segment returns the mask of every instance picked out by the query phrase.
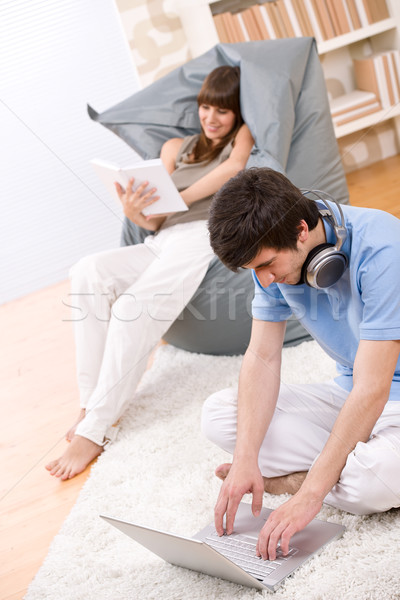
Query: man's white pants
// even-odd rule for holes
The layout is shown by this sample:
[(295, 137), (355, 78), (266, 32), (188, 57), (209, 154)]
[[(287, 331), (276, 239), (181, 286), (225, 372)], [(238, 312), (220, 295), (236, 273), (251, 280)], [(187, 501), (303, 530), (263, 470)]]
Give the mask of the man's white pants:
[(198, 288), (214, 255), (210, 246), (206, 221), (196, 221), (188, 224), (178, 224), (146, 238), (145, 243), (103, 252), (83, 258), (71, 270), (71, 301), (77, 352), (77, 368), (81, 405), (86, 411), (86, 416), (76, 429), (76, 433), (101, 445), (111, 436), (111, 427), (125, 410), (145, 369), (151, 351), (188, 303)]
[[(349, 394), (333, 381), (328, 383), (304, 385), (281, 385), (277, 407), (259, 452), (259, 466), (263, 477), (274, 477), (309, 470), (326, 443), (339, 412)], [(400, 506), (400, 402), (388, 402), (367, 443), (359, 442), (349, 455), (339, 481), (325, 498), (324, 503), (355, 514), (368, 514), (385, 511)], [(204, 434), (213, 442), (228, 452), (233, 453), (236, 441), (237, 417), (237, 389), (230, 388), (214, 394), (207, 399), (203, 407), (202, 426)]]

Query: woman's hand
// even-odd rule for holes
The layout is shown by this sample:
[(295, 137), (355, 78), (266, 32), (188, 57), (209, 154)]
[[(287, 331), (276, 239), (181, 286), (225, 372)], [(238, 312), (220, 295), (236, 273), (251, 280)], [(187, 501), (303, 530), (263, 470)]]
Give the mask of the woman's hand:
[(146, 191), (148, 184), (147, 180), (141, 184), (135, 189), (133, 189), (134, 183), (134, 178), (131, 178), (125, 190), (117, 181), (115, 187), (122, 205), (124, 214), (131, 221), (140, 226), (151, 230), (152, 218), (146, 218), (142, 213), (143, 209), (155, 203), (159, 198), (159, 196), (154, 196), (157, 188), (152, 188)]

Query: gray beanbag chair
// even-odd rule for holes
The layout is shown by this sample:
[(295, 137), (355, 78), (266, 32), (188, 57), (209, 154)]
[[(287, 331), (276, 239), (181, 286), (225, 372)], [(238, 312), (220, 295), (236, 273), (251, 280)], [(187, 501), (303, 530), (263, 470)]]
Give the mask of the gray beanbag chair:
[[(256, 143), (246, 166), (267, 166), (285, 173), (298, 187), (323, 189), (342, 203), (348, 203), (348, 191), (331, 119), (324, 79), (314, 40), (309, 37), (233, 44), (219, 44), (203, 55), (185, 64), (139, 92), (100, 114), (88, 107), (90, 118), (99, 122), (121, 137), (144, 159), (158, 158), (163, 142), (172, 137), (181, 137), (200, 132), (196, 98), (205, 76), (217, 66), (227, 64), (241, 66), (241, 100), (242, 114), (254, 137)], [(218, 260), (214, 259), (198, 291), (190, 303), (164, 337), (169, 343), (191, 351), (218, 354), (235, 354), (244, 352), (249, 341), (251, 324), (250, 305), (253, 294), (253, 284), (250, 272), (231, 273)], [(139, 243), (147, 233), (126, 219), (122, 235), (122, 244)], [(286, 345), (296, 344), (310, 337), (297, 321), (289, 321), (285, 341)]]

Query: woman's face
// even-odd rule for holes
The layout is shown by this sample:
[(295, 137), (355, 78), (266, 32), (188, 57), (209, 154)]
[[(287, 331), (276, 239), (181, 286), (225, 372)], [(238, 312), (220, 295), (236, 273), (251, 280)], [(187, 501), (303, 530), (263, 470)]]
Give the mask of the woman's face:
[(216, 144), (232, 131), (236, 121), (235, 113), (229, 109), (225, 109), (210, 105), (204, 104), (199, 105), (199, 117), (202, 128), (206, 137), (212, 141), (212, 145)]

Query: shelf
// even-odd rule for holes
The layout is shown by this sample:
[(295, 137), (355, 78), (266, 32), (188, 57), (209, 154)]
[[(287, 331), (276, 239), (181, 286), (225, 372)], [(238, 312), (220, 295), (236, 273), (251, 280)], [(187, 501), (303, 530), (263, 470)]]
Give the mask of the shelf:
[(336, 138), (340, 138), (360, 130), (378, 125), (385, 121), (400, 115), (400, 105), (395, 105), (358, 119), (352, 121), (343, 125), (334, 127)]
[(348, 45), (390, 30), (397, 28), (396, 20), (393, 18), (389, 18), (372, 24), (367, 27), (360, 28), (353, 31), (330, 39), (317, 44), (318, 52), (321, 55)]
[[(371, 51), (381, 51), (386, 49), (386, 43), (399, 49), (400, 11), (400, 0), (386, 0), (391, 17), (357, 29), (345, 34), (317, 43), (317, 49), (320, 56), (331, 54), (329, 58), (321, 61), (324, 69), (325, 78), (333, 80), (338, 79), (343, 85), (343, 93), (350, 92), (354, 85), (351, 61), (353, 52), (346, 54), (342, 52), (334, 52), (362, 41), (372, 39), (376, 36), (381, 36), (371, 43)], [(201, 55), (219, 42), (218, 35), (212, 15), (211, 5), (221, 0), (173, 0), (180, 8), (180, 16), (192, 56), (194, 58)], [(360, 130), (375, 126), (384, 121), (400, 116), (400, 106), (394, 106), (350, 122), (344, 125), (335, 127), (336, 138), (340, 138)], [(394, 122), (396, 131), (400, 140), (400, 119), (396, 118)], [(391, 34), (397, 30), (397, 35)]]

